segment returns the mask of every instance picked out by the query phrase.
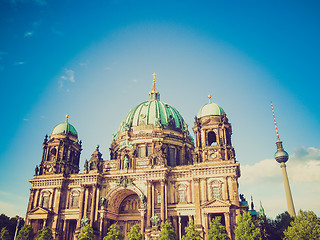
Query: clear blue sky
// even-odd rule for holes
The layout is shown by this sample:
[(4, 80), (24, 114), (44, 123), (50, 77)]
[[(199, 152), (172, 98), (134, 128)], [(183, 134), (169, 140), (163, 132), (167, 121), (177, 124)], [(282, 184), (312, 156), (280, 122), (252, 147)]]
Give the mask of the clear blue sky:
[(318, 200), (320, 195), (320, 120), (319, 82), (320, 30), (320, 3), (316, 1), (126, 1), (119, 0), (88, 1), (13, 0), (0, 2), (0, 81), (1, 118), (0, 179), (0, 210), (9, 215), (25, 215), (30, 185), (27, 181), (34, 174), (34, 168), (41, 160), (43, 138), (57, 124), (65, 120), (67, 112), (83, 143), (81, 165), (93, 152), (96, 144), (100, 144), (105, 159), (109, 159), (108, 150), (112, 136), (129, 110), (142, 101), (146, 100), (152, 84), (152, 73), (157, 72), (157, 87), (161, 94), (161, 100), (177, 108), (188, 124), (192, 134), (193, 119), (202, 105), (207, 102), (207, 95), (211, 92), (214, 101), (225, 110), (233, 127), (233, 144), (242, 169), (239, 190), (249, 198), (253, 195), (256, 206), (261, 200), (268, 215), (273, 217), (287, 209), (280, 168), (273, 159), (276, 138), (273, 123), (270, 101), (274, 102), (280, 136), (291, 157), (288, 163), (288, 172), (297, 209), (320, 211)]

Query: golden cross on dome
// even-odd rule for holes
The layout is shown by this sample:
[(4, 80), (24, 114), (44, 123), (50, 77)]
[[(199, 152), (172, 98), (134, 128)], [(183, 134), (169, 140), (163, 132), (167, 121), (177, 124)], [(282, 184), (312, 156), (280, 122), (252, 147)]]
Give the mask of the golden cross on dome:
[(155, 80), (155, 78), (157, 74), (155, 73), (153, 73), (152, 75), (153, 77), (154, 82)]
[(210, 104), (211, 102), (212, 95), (210, 94), (208, 95), (209, 101)]
[(66, 118), (66, 122), (68, 122), (69, 116), (67, 113)]

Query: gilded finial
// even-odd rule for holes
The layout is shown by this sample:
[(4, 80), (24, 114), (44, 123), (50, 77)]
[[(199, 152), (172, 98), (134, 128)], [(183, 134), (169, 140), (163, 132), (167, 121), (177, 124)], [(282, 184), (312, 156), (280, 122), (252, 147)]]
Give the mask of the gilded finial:
[(211, 101), (212, 95), (210, 94), (208, 95), (209, 103), (211, 103)]
[(155, 78), (157, 74), (155, 73), (152, 74), (153, 78), (153, 86), (152, 91), (157, 92), (156, 87), (156, 85)]
[(66, 118), (66, 122), (68, 122), (69, 116), (67, 113)]

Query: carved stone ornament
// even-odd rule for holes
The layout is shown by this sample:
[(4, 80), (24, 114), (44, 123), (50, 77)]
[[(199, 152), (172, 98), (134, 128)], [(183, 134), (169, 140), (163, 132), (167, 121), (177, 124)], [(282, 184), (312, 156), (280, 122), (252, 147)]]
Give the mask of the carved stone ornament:
[(117, 186), (121, 186), (125, 188), (130, 185), (133, 185), (133, 180), (129, 178), (128, 178), (125, 176), (121, 176), (120, 178), (116, 180), (116, 182)]
[(157, 215), (153, 215), (150, 219), (152, 227), (159, 227), (160, 219)]
[(87, 217), (86, 215), (85, 217), (81, 219), (81, 228), (85, 226), (88, 226), (90, 222), (90, 221)]
[(102, 208), (106, 207), (106, 203), (107, 201), (106, 197), (101, 197), (100, 200), (101, 206)]
[(139, 196), (142, 204), (145, 204), (146, 202), (146, 198), (144, 194), (140, 194)]

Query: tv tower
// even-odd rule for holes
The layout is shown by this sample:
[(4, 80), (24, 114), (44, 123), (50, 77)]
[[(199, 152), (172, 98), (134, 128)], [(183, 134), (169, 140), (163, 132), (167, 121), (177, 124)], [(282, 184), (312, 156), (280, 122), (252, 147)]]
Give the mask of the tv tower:
[(275, 158), (278, 163), (280, 163), (280, 167), (282, 168), (282, 172), (284, 184), (284, 186), (286, 194), (287, 203), (288, 207), (288, 211), (291, 217), (295, 217), (296, 216), (294, 206), (291, 192), (288, 178), (286, 169), (286, 165), (285, 162), (287, 162), (289, 157), (288, 153), (283, 149), (282, 142), (279, 137), (277, 126), (275, 118), (274, 110), (272, 102), (271, 103), (272, 109), (275, 127), (276, 131), (277, 139), (276, 143), (277, 147), (277, 151), (275, 154)]

